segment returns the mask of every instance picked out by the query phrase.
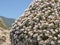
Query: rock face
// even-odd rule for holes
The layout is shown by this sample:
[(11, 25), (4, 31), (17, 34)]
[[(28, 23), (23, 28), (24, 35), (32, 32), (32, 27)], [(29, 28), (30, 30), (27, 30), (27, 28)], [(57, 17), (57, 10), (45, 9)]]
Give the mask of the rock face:
[(10, 40), (10, 35), (9, 37), (10, 32), (9, 34), (10, 31), (2, 28), (0, 26), (0, 45), (11, 45)]
[(10, 37), (11, 39), (11, 44), (14, 45), (60, 45), (60, 0), (35, 0), (31, 3), (33, 4), (30, 4), (30, 5), (26, 11), (25, 11), (23, 15), (16, 20), (11, 29)]

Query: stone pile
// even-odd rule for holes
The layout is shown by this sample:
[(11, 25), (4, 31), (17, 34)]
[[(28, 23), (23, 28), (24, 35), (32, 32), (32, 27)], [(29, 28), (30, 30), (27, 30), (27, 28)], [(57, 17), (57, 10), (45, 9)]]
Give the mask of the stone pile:
[(27, 10), (23, 13), (23, 15), (16, 20), (11, 29), (10, 37), (11, 39), (11, 44), (14, 45), (60, 45), (60, 1), (58, 0), (34, 0), (32, 3), (32, 5), (31, 3)]

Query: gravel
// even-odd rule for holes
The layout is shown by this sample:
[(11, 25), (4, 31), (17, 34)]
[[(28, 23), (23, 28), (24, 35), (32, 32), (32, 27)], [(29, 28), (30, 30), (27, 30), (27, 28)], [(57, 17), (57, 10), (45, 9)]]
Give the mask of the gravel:
[(11, 44), (14, 45), (60, 45), (60, 1), (58, 0), (33, 0), (33, 1), (29, 6), (27, 10), (25, 10), (25, 11), (22, 16), (21, 16), (16, 20), (11, 29), (10, 38), (11, 36)]

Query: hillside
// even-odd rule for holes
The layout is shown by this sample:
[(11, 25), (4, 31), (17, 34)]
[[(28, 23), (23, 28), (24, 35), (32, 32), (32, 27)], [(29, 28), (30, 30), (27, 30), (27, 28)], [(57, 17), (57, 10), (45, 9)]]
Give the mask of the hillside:
[(10, 35), (10, 30), (7, 30), (0, 27), (0, 45), (10, 45), (11, 43), (10, 42), (10, 38), (9, 33)]
[(9, 29), (8, 28), (4, 23), (2, 19), (0, 17), (0, 27), (5, 29)]
[[(9, 18), (1, 17), (0, 18), (0, 45), (10, 45), (10, 31), (7, 25), (9, 25), (5, 23), (5, 21), (8, 22), (9, 24), (13, 24), (11, 23), (9, 23), (8, 19)], [(7, 20), (8, 21), (6, 21), (6, 20)], [(10, 22), (11, 22), (11, 21), (10, 20)]]
[(0, 17), (3, 21), (4, 23), (7, 27), (11, 27), (13, 22), (15, 21), (15, 19), (3, 17), (4, 16), (0, 16)]

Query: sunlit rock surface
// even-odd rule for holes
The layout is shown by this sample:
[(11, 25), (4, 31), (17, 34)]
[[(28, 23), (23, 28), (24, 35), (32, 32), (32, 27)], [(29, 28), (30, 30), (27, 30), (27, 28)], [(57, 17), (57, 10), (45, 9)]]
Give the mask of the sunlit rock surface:
[(0, 26), (0, 45), (11, 45), (10, 41), (10, 37), (9, 34), (10, 36), (10, 31), (2, 28)]
[(34, 0), (26, 10), (23, 14), (23, 15), (18, 18), (13, 25), (11, 29), (10, 37), (11, 39), (11, 44), (14, 45), (60, 45), (60, 0)]

